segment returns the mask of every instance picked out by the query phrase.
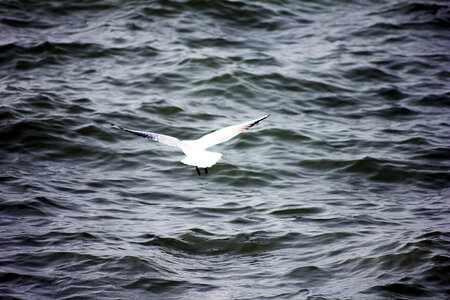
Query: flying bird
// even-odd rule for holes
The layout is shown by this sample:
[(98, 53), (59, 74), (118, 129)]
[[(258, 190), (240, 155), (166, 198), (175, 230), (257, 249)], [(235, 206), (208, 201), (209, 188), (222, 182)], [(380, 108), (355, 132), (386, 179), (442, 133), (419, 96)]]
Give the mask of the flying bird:
[(127, 129), (111, 124), (112, 127), (124, 131), (174, 147), (180, 148), (186, 156), (181, 162), (188, 165), (195, 166), (198, 175), (201, 176), (200, 168), (204, 168), (205, 174), (208, 174), (208, 168), (212, 166), (219, 161), (222, 156), (222, 153), (207, 151), (206, 149), (217, 144), (225, 142), (236, 136), (242, 132), (252, 127), (269, 116), (268, 114), (260, 118), (240, 124), (229, 126), (205, 135), (199, 139), (193, 140), (180, 140), (174, 137), (161, 134), (133, 130)]

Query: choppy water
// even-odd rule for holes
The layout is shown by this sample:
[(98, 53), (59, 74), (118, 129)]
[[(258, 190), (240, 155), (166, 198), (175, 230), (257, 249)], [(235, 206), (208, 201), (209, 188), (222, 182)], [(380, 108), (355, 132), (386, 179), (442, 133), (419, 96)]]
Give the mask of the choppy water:
[[(450, 294), (450, 224), (449, 220), (450, 176), (450, 7), (447, 1), (203, 1), (199, 0), (177, 1), (18, 1), (8, 0), (0, 2), (0, 298), (39, 299), (323, 299), (448, 298)], [(262, 116), (271, 112), (271, 117), (235, 139), (211, 149), (225, 154), (206, 176), (197, 177), (195, 169), (180, 163), (182, 152), (110, 128), (109, 123), (176, 136), (185, 139), (197, 138), (209, 131)]]

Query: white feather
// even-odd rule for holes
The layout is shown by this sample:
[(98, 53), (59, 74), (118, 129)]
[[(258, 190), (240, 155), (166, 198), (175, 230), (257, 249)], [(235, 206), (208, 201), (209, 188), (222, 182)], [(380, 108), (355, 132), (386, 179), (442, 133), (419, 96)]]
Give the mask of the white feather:
[(204, 150), (210, 147), (229, 140), (244, 131), (252, 127), (269, 116), (268, 114), (260, 118), (240, 124), (227, 127), (221, 129), (208, 134), (196, 140), (180, 140), (174, 137), (148, 132), (125, 129), (112, 124), (113, 127), (143, 137), (171, 146), (179, 148), (187, 155), (181, 162), (185, 164), (202, 168), (206, 168), (210, 167), (219, 161), (222, 156), (221, 153), (206, 151)]

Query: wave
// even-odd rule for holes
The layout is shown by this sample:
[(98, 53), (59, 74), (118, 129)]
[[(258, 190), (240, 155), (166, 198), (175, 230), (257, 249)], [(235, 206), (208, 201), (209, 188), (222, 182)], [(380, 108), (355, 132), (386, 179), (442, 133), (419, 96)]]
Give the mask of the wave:
[[(0, 6), (0, 99), (0, 246), (0, 295), (13, 298), (154, 298), (158, 299), (325, 298), (446, 298), (448, 291), (449, 237), (443, 229), (448, 224), (449, 167), (448, 140), (448, 37), (449, 5), (443, 1), (336, 1), (326, 0), (301, 2), (278, 0), (258, 2), (189, 0), (185, 1), (85, 1), (81, 3), (1, 1)], [(204, 177), (179, 162), (182, 152), (112, 129), (109, 123), (188, 139), (271, 112), (265, 123), (214, 149), (225, 155)]]

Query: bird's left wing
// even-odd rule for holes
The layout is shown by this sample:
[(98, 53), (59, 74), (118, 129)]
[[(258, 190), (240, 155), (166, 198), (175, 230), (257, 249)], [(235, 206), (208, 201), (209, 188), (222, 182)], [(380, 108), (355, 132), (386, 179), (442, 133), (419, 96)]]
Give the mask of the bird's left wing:
[(197, 140), (193, 141), (202, 149), (205, 149), (212, 146), (229, 140), (237, 135), (242, 132), (252, 127), (269, 116), (269, 114), (260, 118), (240, 124), (236, 125), (229, 126), (206, 135)]
[(178, 139), (174, 137), (165, 135), (148, 132), (139, 131), (127, 129), (111, 124), (111, 126), (117, 129), (131, 133), (142, 137), (150, 139), (154, 141), (174, 147), (181, 148), (181, 146), (182, 142)]

